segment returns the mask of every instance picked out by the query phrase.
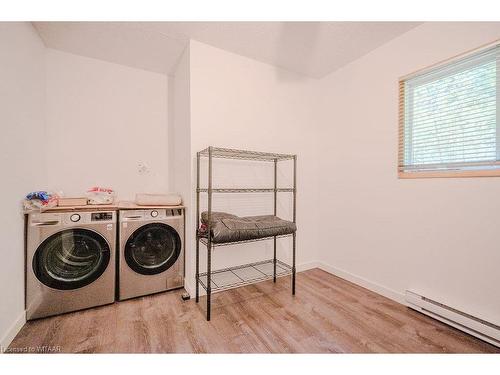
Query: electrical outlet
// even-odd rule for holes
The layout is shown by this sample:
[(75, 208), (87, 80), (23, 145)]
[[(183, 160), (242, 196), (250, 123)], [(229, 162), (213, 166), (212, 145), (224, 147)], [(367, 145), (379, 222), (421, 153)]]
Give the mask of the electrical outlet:
[(138, 165), (138, 170), (139, 174), (144, 174), (149, 173), (150, 170), (148, 165), (147, 164), (143, 162), (139, 162)]

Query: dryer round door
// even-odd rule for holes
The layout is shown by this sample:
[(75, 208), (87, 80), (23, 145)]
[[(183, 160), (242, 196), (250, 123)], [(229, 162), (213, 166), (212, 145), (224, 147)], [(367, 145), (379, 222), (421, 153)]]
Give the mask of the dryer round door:
[(61, 290), (70, 290), (80, 288), (90, 284), (99, 278), (105, 272), (110, 260), (110, 248), (103, 236), (91, 230), (77, 228), (73, 229), (67, 229), (56, 233), (47, 238), (37, 249), (34, 255), (32, 264), (34, 273), (40, 282), (49, 287)]
[(140, 274), (145, 275), (153, 275), (161, 273), (167, 270), (176, 262), (180, 255), (181, 249), (181, 240), (179, 235), (175, 229), (168, 225), (163, 223), (152, 223), (142, 226), (134, 231), (125, 244), (124, 254), (126, 262), (131, 269)]

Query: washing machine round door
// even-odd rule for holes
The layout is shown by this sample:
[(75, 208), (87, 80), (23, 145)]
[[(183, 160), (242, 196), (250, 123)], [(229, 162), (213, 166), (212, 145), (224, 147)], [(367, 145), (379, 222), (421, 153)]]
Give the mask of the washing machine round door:
[(33, 258), (33, 270), (37, 278), (45, 285), (52, 288), (62, 290), (70, 290), (80, 288), (90, 284), (99, 278), (105, 272), (110, 260), (110, 248), (106, 240), (99, 234), (91, 230), (76, 228), (74, 229), (67, 229), (56, 233), (47, 238), (37, 249)]
[(154, 275), (165, 271), (171, 267), (176, 261), (180, 255), (181, 249), (181, 240), (179, 235), (175, 229), (168, 225), (163, 223), (152, 223), (142, 226), (134, 231), (127, 241), (125, 246), (124, 253), (125, 259), (129, 267), (136, 272), (145, 275)]

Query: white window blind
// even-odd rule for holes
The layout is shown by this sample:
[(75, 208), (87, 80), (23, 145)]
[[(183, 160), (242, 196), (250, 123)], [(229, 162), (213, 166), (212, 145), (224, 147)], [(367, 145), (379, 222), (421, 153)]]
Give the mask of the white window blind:
[(500, 78), (500, 45), (497, 45), (418, 74), (400, 82), (400, 111), (399, 172), (436, 172), (500, 170), (500, 132), (498, 119)]

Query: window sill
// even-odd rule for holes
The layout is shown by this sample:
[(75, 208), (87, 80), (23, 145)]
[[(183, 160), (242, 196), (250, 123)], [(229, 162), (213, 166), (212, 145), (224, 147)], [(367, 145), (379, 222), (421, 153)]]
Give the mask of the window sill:
[(430, 178), (461, 178), (484, 177), (500, 177), (500, 168), (495, 170), (480, 170), (458, 171), (436, 171), (414, 172), (398, 172), (398, 179), (407, 179)]

